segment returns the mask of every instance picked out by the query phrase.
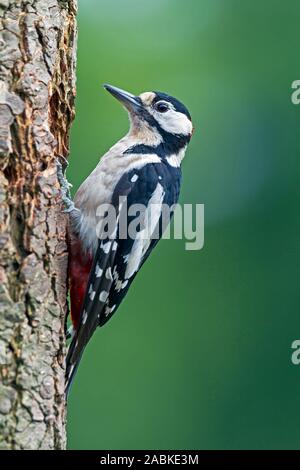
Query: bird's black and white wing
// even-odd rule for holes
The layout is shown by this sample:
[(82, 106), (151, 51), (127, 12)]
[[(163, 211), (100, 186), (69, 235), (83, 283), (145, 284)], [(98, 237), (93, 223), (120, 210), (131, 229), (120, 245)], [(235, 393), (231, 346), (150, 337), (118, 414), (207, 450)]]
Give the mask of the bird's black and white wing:
[[(171, 170), (163, 163), (150, 163), (136, 170), (132, 170), (122, 176), (115, 188), (111, 201), (116, 210), (116, 226), (110, 239), (99, 240), (97, 251), (95, 255), (81, 312), (79, 325), (70, 345), (67, 357), (67, 391), (70, 385), (85, 347), (96, 328), (105, 324), (117, 309), (127, 292), (130, 285), (138, 271), (160, 238), (164, 229), (162, 217), (162, 208), (165, 203), (169, 208), (177, 202), (180, 188), (181, 172), (177, 167)], [(132, 233), (122, 234), (122, 219), (127, 216), (126, 227), (132, 229)], [(137, 216), (140, 222), (133, 227), (132, 224)], [(126, 197), (126, 202), (124, 205), (124, 197)]]

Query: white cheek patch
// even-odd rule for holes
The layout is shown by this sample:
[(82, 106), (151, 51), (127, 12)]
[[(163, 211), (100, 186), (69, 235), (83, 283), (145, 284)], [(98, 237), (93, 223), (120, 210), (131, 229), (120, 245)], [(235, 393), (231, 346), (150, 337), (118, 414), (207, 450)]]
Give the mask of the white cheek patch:
[(171, 109), (165, 113), (160, 113), (155, 111), (151, 113), (162, 128), (164, 130), (169, 133), (175, 134), (190, 135), (192, 132), (193, 126), (191, 122), (185, 114), (178, 112), (173, 109)]

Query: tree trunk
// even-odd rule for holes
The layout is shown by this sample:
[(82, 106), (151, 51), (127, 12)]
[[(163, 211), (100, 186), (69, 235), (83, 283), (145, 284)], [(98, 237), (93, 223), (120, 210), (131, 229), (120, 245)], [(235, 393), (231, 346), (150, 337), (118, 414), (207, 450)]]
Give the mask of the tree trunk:
[(65, 449), (65, 430), (64, 366), (65, 348), (64, 321), (66, 310), (66, 275), (67, 259), (66, 236), (66, 216), (62, 213), (56, 170), (56, 157), (61, 155), (67, 157), (69, 149), (69, 130), (74, 114), (76, 45), (76, 0), (0, 0), (0, 262), (0, 449)]

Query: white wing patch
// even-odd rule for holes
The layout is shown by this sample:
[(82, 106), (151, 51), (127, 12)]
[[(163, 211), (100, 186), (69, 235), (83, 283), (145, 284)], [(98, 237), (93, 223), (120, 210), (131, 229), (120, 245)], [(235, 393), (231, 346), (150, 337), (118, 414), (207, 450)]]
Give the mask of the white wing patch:
[(105, 274), (106, 278), (106, 279), (111, 280), (113, 280), (111, 268), (110, 266), (109, 269), (108, 267)]
[(93, 301), (93, 300), (95, 296), (95, 291), (93, 289), (93, 285), (91, 284), (89, 288), (89, 289), (88, 293), (91, 301)]
[(138, 175), (136, 174), (134, 174), (131, 179), (130, 181), (134, 183), (135, 182), (138, 180)]
[(110, 292), (108, 292), (104, 290), (102, 291), (101, 292), (99, 298), (100, 301), (104, 303), (104, 301), (105, 303), (108, 297), (109, 293)]
[(96, 267), (95, 272), (96, 277), (98, 278), (102, 276), (103, 272), (103, 271), (97, 263)]
[(144, 256), (150, 245), (151, 238), (159, 220), (161, 215), (163, 199), (165, 194), (162, 185), (158, 183), (149, 201), (145, 212), (144, 229), (139, 232), (133, 244), (132, 249), (128, 257), (125, 275), (126, 279), (130, 278), (134, 273), (138, 271), (139, 267)]
[(92, 302), (94, 298), (96, 293), (97, 292), (93, 291), (90, 293), (90, 299)]
[(105, 309), (105, 315), (107, 316), (115, 310), (116, 306), (117, 305), (113, 305), (111, 308), (107, 306)]
[(87, 318), (87, 312), (85, 311), (83, 312), (82, 321), (83, 326), (86, 322)]
[(113, 242), (109, 241), (105, 243), (103, 243), (102, 242), (101, 247), (105, 254), (108, 254), (111, 246), (111, 243)]

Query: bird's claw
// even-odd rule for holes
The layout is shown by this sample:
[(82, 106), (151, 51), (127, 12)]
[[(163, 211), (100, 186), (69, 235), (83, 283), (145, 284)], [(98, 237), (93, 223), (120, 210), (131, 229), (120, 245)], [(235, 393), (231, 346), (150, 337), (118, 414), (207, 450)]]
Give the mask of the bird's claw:
[(63, 210), (62, 212), (67, 213), (69, 213), (75, 210), (76, 210), (76, 208), (73, 202), (71, 202), (73, 201), (69, 202), (69, 199), (67, 203), (65, 199), (63, 199), (64, 205), (66, 206)]
[(58, 159), (58, 163), (61, 165), (63, 173), (64, 174), (65, 174), (67, 167), (68, 169), (69, 164), (68, 160), (62, 155), (60, 154), (57, 156), (59, 160)]
[[(66, 165), (64, 169), (62, 164), (58, 159), (56, 163), (57, 167), (57, 177), (60, 184), (61, 190), (61, 198), (65, 207), (63, 211), (67, 213), (71, 212), (76, 209), (74, 203), (71, 198), (70, 189), (72, 186), (67, 180), (65, 176), (65, 170), (67, 166)], [(66, 158), (64, 162), (67, 162)], [(62, 157), (61, 155), (60, 158)]]

